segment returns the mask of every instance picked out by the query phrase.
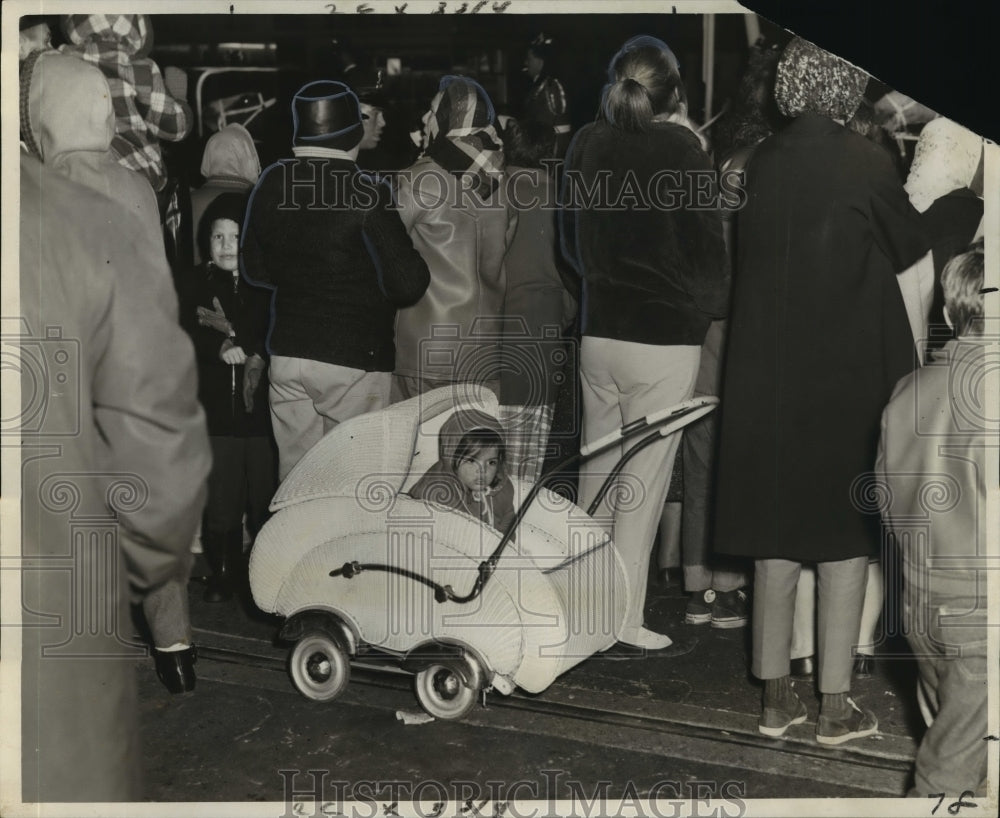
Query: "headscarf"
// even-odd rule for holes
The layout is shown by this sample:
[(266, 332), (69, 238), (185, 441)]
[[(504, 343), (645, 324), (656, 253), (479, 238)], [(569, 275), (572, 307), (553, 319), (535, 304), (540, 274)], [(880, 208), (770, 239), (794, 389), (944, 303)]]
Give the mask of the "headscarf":
[(501, 141), (495, 127), (495, 112), (488, 94), (478, 83), (465, 77), (445, 76), (439, 86), (440, 100), (427, 126), (429, 142), (426, 154), (446, 170), (456, 175), (471, 173), (477, 177), (477, 192), (482, 199), (488, 198), (499, 183), (498, 177), (504, 170), (504, 158)]
[(778, 63), (774, 94), (779, 109), (784, 116), (797, 117), (807, 112), (846, 122), (854, 115), (863, 97), (869, 77), (867, 73), (812, 43), (796, 37), (786, 47)]
[(925, 212), (935, 200), (957, 189), (968, 187), (976, 173), (982, 153), (984, 142), (983, 138), (950, 120), (940, 117), (926, 124), (920, 134), (913, 161), (905, 186), (911, 202), (920, 213)]

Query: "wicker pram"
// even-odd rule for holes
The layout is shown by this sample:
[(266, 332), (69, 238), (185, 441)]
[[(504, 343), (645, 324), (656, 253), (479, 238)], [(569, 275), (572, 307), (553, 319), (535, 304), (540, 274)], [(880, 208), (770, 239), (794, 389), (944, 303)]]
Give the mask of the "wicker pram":
[[(415, 673), (418, 700), (432, 716), (457, 719), (467, 713), (482, 690), (541, 692), (569, 668), (616, 643), (631, 590), (607, 529), (578, 507), (554, 492), (513, 479), (518, 514), (509, 532), (497, 532), (462, 511), (410, 497), (406, 492), (436, 458), (438, 429), (456, 408), (473, 408), (498, 418), (497, 400), (491, 391), (464, 387), (459, 401), (453, 388), (443, 388), (341, 424), (324, 437), (293, 469), (272, 501), (273, 516), (258, 535), (250, 558), (250, 582), (255, 604), (264, 611), (287, 617), (279, 638), (296, 643), (290, 654), (290, 673), (296, 687), (307, 697), (323, 701), (336, 698), (348, 682), (351, 657), (386, 660)], [(712, 410), (715, 398), (682, 404), (674, 429)], [(651, 428), (638, 423), (632, 432)]]

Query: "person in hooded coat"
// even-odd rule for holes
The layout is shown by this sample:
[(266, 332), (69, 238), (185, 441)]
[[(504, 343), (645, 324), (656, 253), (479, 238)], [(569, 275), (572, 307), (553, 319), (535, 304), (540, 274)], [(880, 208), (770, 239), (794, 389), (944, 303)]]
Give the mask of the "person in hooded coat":
[[(203, 154), (200, 171), (205, 180), (201, 187), (191, 192), (191, 223), (197, 231), (206, 207), (219, 195), (226, 192), (249, 193), (258, 180), (261, 171), (259, 158), (253, 138), (244, 126), (238, 123), (231, 123), (221, 129), (207, 140)], [(194, 262), (197, 266), (203, 262), (201, 244), (196, 241), (194, 245)]]
[(199, 374), (199, 398), (206, 412), (213, 457), (206, 508), (203, 517), (201, 539), (212, 572), (204, 598), (209, 602), (222, 602), (235, 591), (243, 591), (246, 563), (243, 553), (243, 516), (252, 541), (268, 517), (268, 507), (277, 486), (277, 458), (271, 431), (265, 339), (270, 313), (269, 291), (249, 285), (238, 273), (238, 244), (248, 197), (235, 191), (219, 194), (205, 209), (198, 231), (198, 243), (207, 259), (203, 264), (176, 277), (181, 325), (194, 342)]
[(465, 77), (445, 76), (424, 117), (424, 156), (398, 174), (396, 190), (400, 215), (414, 245), (430, 270), (430, 285), (418, 302), (399, 311), (396, 324), (397, 358), (392, 385), (394, 403), (441, 386), (472, 381), (498, 389), (499, 324), (506, 290), (505, 256), (516, 227), (517, 215), (505, 197), (503, 147), (495, 126), (493, 103), (479, 84)]
[[(128, 604), (131, 595), (147, 598), (168, 584), (184, 588), (191, 562), (190, 546), (203, 505), (210, 461), (204, 414), (196, 399), (196, 376), (192, 346), (177, 323), (177, 306), (162, 249), (126, 205), (82, 185), (22, 153), (20, 187), (20, 316), (26, 333), (24, 350), (39, 349), (51, 363), (41, 405), (41, 411), (21, 416), (22, 629), (4, 629), (4, 650), (10, 639), (21, 640), (21, 796), (24, 802), (140, 801), (142, 797), (136, 662), (144, 650), (135, 644)], [(38, 369), (30, 365), (23, 370), (22, 396), (31, 395)]]
[[(21, 130), (26, 150), (56, 172), (98, 194), (116, 199), (130, 218), (126, 226), (125, 221), (99, 224), (101, 230), (121, 232), (144, 251), (145, 263), (153, 265), (151, 275), (171, 279), (159, 226), (155, 196), (141, 176), (119, 164), (110, 149), (114, 132), (114, 115), (107, 81), (101, 71), (77, 58), (54, 51), (34, 52), (23, 64), (21, 75)], [(151, 632), (158, 675), (172, 693), (193, 689), (195, 659), (186, 588), (189, 573), (183, 572), (170, 582), (165, 583), (142, 597), (142, 607)]]
[(794, 39), (778, 64), (775, 94), (780, 111), (795, 121), (757, 146), (746, 173), (747, 204), (739, 214), (738, 275), (735, 279), (722, 398), (715, 543), (717, 552), (756, 559), (752, 673), (765, 682), (760, 732), (774, 736), (806, 718), (806, 711), (789, 684), (790, 650), (795, 593), (802, 562), (818, 564), (818, 686), (823, 697), (816, 740), (832, 745), (876, 731), (878, 721), (849, 700), (853, 644), (859, 629), (868, 559), (879, 554), (881, 535), (878, 515), (867, 513), (858, 499), (860, 480), (874, 466), (880, 415), (896, 381), (915, 366), (914, 342), (896, 276), (928, 252), (920, 223), (886, 151), (845, 127), (862, 100), (868, 75), (804, 40)]

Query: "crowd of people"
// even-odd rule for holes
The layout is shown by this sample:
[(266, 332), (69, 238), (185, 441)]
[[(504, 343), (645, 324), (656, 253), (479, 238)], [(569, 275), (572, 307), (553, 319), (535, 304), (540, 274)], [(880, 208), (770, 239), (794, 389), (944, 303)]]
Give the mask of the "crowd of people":
[[(441, 386), (486, 385), (498, 396), (501, 416), (455, 428), (414, 497), (444, 480), (459, 484), (456, 505), (498, 530), (515, 516), (508, 474), (533, 483), (556, 448), (553, 433), (579, 417), (581, 444), (696, 395), (722, 395), (721, 411), (641, 452), (624, 473), (644, 498), (636, 504), (611, 491), (597, 513), (609, 522), (633, 592), (618, 639), (628, 646), (668, 657), (694, 648), (646, 626), (644, 607), (649, 567), (678, 452), (683, 449), (683, 561), (688, 623), (752, 628), (752, 672), (763, 684), (759, 732), (778, 737), (807, 717), (792, 678), (815, 678), (822, 701), (815, 739), (831, 746), (875, 734), (878, 721), (849, 697), (854, 674), (868, 672), (883, 600), (880, 561), (901, 557), (906, 572), (908, 633), (919, 663), (921, 699), (930, 726), (919, 750), (913, 793), (983, 791), (987, 751), (973, 723), (985, 725), (985, 588), (974, 559), (984, 553), (985, 421), (968, 395), (983, 367), (983, 140), (942, 117), (927, 124), (907, 170), (872, 117), (867, 74), (805, 41), (754, 49), (738, 101), (710, 138), (691, 118), (679, 61), (666, 42), (634, 36), (611, 57), (596, 121), (571, 134), (564, 87), (546, 68), (554, 43), (544, 35), (532, 42), (525, 61), (533, 85), (518, 117), (501, 116), (474, 77), (445, 75), (428, 104), (415, 163), (390, 175), (363, 169), (358, 155), (376, 146), (387, 123), (381, 76), (350, 66), (302, 86), (293, 98), (290, 155), (261, 171), (253, 140), (243, 125), (228, 124), (208, 139), (191, 207), (197, 239), (194, 263), (167, 265), (163, 235), (169, 182), (160, 142), (187, 138), (192, 124), (183, 78), (148, 59), (149, 20), (141, 15), (73, 15), (61, 21), (67, 44), (56, 51), (38, 19), (21, 18), (22, 302), (32, 325), (70, 324), (82, 337), (87, 437), (75, 441), (81, 462), (98, 471), (137, 473), (149, 495), (142, 512), (121, 511), (120, 598), (142, 601), (159, 675), (172, 693), (193, 690), (195, 678), (186, 588), (196, 525), (210, 570), (204, 599), (220, 603), (242, 589), (248, 551), (278, 485), (330, 428)], [(134, 764), (95, 771), (77, 757), (67, 778), (54, 738), (89, 713), (83, 708), (54, 711), (25, 733), (25, 800), (130, 799), (137, 793)], [(957, 486), (961, 502), (930, 514), (930, 543), (918, 554), (903, 535), (930, 475), (943, 473)], [(91, 666), (95, 685), (111, 673), (124, 711), (106, 740), (119, 743), (135, 723), (135, 693), (120, 662)], [(66, 682), (42, 679), (30, 645), (25, 652), (24, 712), (61, 693)], [(584, 462), (575, 499), (588, 506), (621, 450)], [(85, 297), (57, 302), (66, 278), (70, 252), (97, 282)], [(884, 508), (866, 502), (865, 478), (892, 488)], [(718, 185), (721, 171), (739, 173), (739, 195), (729, 202)], [(511, 363), (526, 348), (538, 358), (536, 369)], [(928, 570), (928, 560), (945, 554), (956, 567)], [(972, 611), (959, 628), (939, 614)], [(42, 530), (29, 542), (52, 548)]]

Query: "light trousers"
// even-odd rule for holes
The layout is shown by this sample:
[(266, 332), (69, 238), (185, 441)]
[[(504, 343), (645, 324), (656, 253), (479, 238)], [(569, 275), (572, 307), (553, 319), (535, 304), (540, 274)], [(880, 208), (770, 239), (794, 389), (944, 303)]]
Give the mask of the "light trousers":
[(389, 405), (391, 373), (385, 372), (371, 372), (312, 360), (272, 355), (270, 362), (270, 404), (273, 432), (279, 455), (279, 480), (283, 480), (302, 456), (336, 425), (358, 415), (384, 408)]
[[(692, 397), (700, 359), (700, 346), (659, 346), (585, 336), (582, 340), (580, 372), (583, 404), (582, 446), (587, 444), (635, 420)], [(629, 461), (618, 481), (618, 490), (613, 486), (594, 515), (611, 523), (615, 543), (624, 563), (629, 582), (630, 598), (623, 627), (625, 632), (642, 627), (646, 588), (651, 552), (667, 494), (674, 459), (680, 440), (680, 433), (676, 433), (653, 444)], [(597, 494), (602, 483), (626, 449), (619, 444), (583, 463), (580, 470), (580, 505), (586, 509)], [(625, 444), (630, 447), (638, 441), (633, 439)]]

